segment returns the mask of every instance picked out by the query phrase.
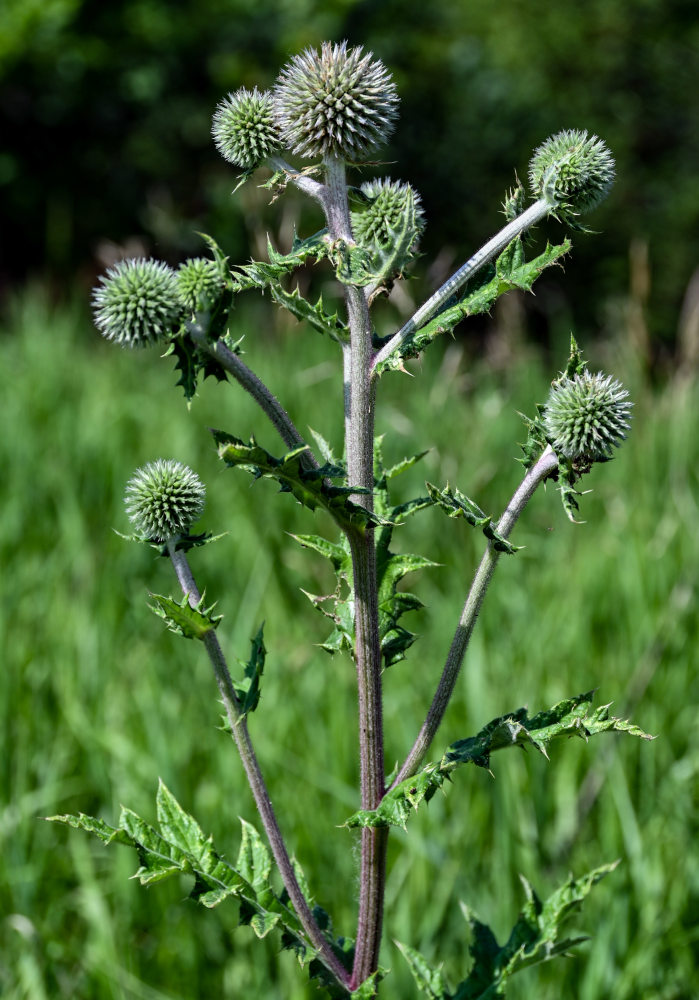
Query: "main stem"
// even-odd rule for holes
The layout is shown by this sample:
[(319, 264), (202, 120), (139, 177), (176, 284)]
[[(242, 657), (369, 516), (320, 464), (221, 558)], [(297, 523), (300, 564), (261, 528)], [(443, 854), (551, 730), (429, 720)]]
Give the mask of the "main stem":
[[(355, 658), (357, 671), (361, 799), (362, 809), (375, 809), (385, 791), (380, 645), (374, 531), (372, 526), (348, 529), (353, 568), (355, 628)], [(363, 289), (348, 284), (345, 288), (350, 334), (350, 346), (345, 378), (349, 377), (349, 387), (345, 389), (346, 453), (349, 485), (371, 491), (374, 486), (373, 466), (375, 389), (371, 375), (372, 352), (370, 315)], [(365, 828), (362, 833), (359, 912), (351, 987), (355, 988), (377, 970), (382, 927), (388, 829)], [(326, 173), (326, 192), (324, 203), (330, 239), (353, 241), (349, 214), (344, 160), (329, 155), (324, 162)], [(352, 499), (370, 509), (374, 506), (371, 494), (357, 493)]]
[[(470, 588), (447, 658), (442, 675), (424, 723), (412, 748), (394, 781), (391, 788), (417, 772), (441, 723), (447, 706), (451, 698), (461, 665), (488, 587), (501, 553), (489, 542)], [(497, 532), (504, 538), (508, 537), (521, 513), (539, 485), (558, 468), (558, 457), (549, 445), (534, 465), (529, 469), (498, 523)]]
[[(232, 682), (225, 658), (215, 632), (212, 628), (204, 637), (203, 642), (208, 653), (231, 728), (274, 858), (294, 909), (312, 945), (319, 950), (321, 959), (342, 985), (349, 989), (349, 975), (333, 952), (313, 916), (296, 878), (251, 740), (245, 717), (241, 715), (241, 707)], [(174, 541), (168, 541), (168, 550), (183, 593), (188, 596), (189, 603), (193, 608), (202, 598), (185, 554), (177, 550)]]

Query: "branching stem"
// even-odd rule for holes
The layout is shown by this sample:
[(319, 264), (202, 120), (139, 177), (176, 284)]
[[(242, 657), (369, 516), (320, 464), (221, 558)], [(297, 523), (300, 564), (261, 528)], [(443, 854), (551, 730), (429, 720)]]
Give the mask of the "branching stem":
[(273, 169), (283, 171), (286, 175), (289, 181), (295, 185), (301, 191), (320, 203), (325, 204), (325, 186), (306, 174), (298, 171), (279, 156), (273, 156), (268, 158), (268, 162)]
[(307, 468), (318, 469), (318, 463), (310, 448), (303, 439), (288, 414), (279, 401), (253, 371), (232, 351), (221, 340), (209, 341), (200, 325), (196, 323), (188, 323), (187, 328), (194, 343), (218, 362), (226, 371), (230, 373), (258, 404), (268, 417), (287, 446), (293, 449), (306, 444), (307, 451), (303, 458)]
[[(245, 717), (241, 715), (241, 707), (216, 633), (212, 628), (205, 636), (203, 641), (211, 662), (230, 726), (274, 857), (290, 899), (310, 942), (319, 952), (323, 962), (343, 986), (349, 988), (349, 975), (333, 952), (314, 919), (296, 878), (251, 741)], [(190, 606), (195, 607), (201, 597), (185, 553), (176, 550), (174, 540), (169, 540), (168, 550), (183, 593), (187, 595)]]
[(461, 289), (474, 274), (507, 246), (513, 239), (548, 215), (553, 209), (552, 203), (544, 199), (539, 199), (521, 214), (509, 223), (484, 245), (465, 263), (425, 302), (405, 324), (376, 354), (373, 361), (372, 370), (385, 361), (415, 332), (436, 315), (451, 296)]
[[(501, 553), (489, 542), (473, 580), (453, 639), (440, 680), (428, 713), (414, 744), (391, 786), (392, 788), (417, 772), (440, 725), (449, 702), (486, 592)], [(558, 468), (558, 457), (549, 445), (537, 461), (527, 472), (522, 482), (510, 501), (497, 526), (497, 532), (507, 539), (517, 520), (539, 485)]]

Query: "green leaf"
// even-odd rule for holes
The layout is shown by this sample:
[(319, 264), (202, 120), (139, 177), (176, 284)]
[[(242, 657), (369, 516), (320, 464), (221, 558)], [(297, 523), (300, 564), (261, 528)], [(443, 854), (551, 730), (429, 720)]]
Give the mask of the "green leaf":
[(472, 939), (469, 951), (472, 959), (472, 967), (467, 977), (458, 986), (455, 991), (451, 991), (441, 970), (431, 967), (422, 955), (414, 949), (396, 942), (407, 961), (419, 989), (431, 1000), (493, 1000), (505, 996), (507, 981), (518, 971), (569, 952), (571, 948), (588, 939), (584, 935), (559, 939), (561, 925), (581, 903), (596, 884), (617, 867), (615, 863), (601, 867), (576, 880), (572, 876), (542, 903), (526, 879), (522, 879), (526, 895), (525, 905), (505, 944), (500, 946), (490, 928), (484, 924), (462, 903), (462, 910), (470, 928)]
[[(191, 402), (195, 395), (199, 378), (204, 379), (212, 375), (218, 381), (227, 381), (227, 374), (224, 368), (213, 358), (207, 353), (201, 351), (194, 343), (185, 329), (179, 335), (172, 339), (164, 356), (173, 355), (176, 360), (175, 369), (181, 373), (176, 385), (182, 387), (187, 403)], [(210, 317), (199, 313), (198, 318), (200, 328), (208, 334)], [(239, 348), (237, 344), (230, 345), (227, 341), (227, 345), (235, 353), (239, 353)]]
[(351, 525), (383, 524), (381, 517), (348, 499), (350, 495), (370, 492), (350, 485), (334, 486), (329, 480), (346, 478), (344, 468), (326, 464), (317, 470), (304, 467), (303, 458), (308, 448), (304, 445), (294, 449), (280, 458), (276, 458), (259, 446), (253, 437), (248, 444), (224, 432), (214, 430), (213, 434), (218, 447), (219, 457), (230, 467), (240, 467), (251, 473), (256, 479), (263, 476), (275, 479), (280, 484), (280, 492), (291, 492), (300, 503), (312, 510), (322, 507), (343, 527)]
[(97, 819), (81, 814), (77, 816), (54, 816), (49, 819), (90, 832), (107, 844), (116, 842), (136, 848), (140, 865), (135, 875), (142, 884), (148, 885), (177, 874), (191, 874), (195, 880), (190, 896), (207, 907), (214, 907), (230, 897), (240, 902), (240, 923), (250, 924), (260, 937), (276, 925), (283, 926), (287, 941), (293, 941), (298, 954), (304, 963), (316, 955), (316, 951), (308, 942), (297, 915), (275, 892), (270, 882), (271, 868), (267, 851), (258, 834), (249, 824), (243, 822), (243, 835), (237, 865), (233, 866), (214, 850), (211, 837), (205, 837), (196, 821), (182, 808), (161, 781), (158, 792), (157, 809), (160, 831), (156, 830), (129, 809), (122, 809), (118, 828), (113, 828)]
[(285, 291), (279, 284), (273, 284), (270, 288), (272, 297), (277, 303), (285, 308), (300, 321), (306, 321), (314, 329), (322, 334), (325, 334), (338, 343), (343, 344), (349, 343), (349, 331), (347, 325), (341, 321), (337, 313), (330, 314), (325, 311), (321, 295), (314, 306), (305, 299), (297, 288), (290, 292)]
[(268, 239), (268, 251), (269, 263), (253, 261), (249, 264), (234, 268), (233, 275), (236, 291), (244, 291), (250, 289), (264, 289), (277, 284), (282, 277), (301, 266), (311, 257), (317, 262), (328, 255), (329, 249), (327, 230), (323, 229), (310, 237), (302, 240), (294, 233), (291, 251), (287, 254), (278, 253)]
[(419, 989), (431, 1000), (449, 1000), (450, 996), (441, 969), (434, 969), (427, 962), (422, 954), (415, 949), (396, 941), (397, 946), (406, 960)]
[(518, 551), (518, 547), (514, 546), (503, 536), (498, 533), (490, 516), (484, 514), (480, 507), (457, 489), (453, 489), (448, 485), (443, 491), (427, 481), (426, 486), (430, 499), (434, 505), (439, 507), (451, 517), (463, 517), (471, 526), (480, 527), (486, 537), (492, 544), (494, 549), (508, 554), (512, 554)]
[(597, 733), (617, 731), (648, 740), (654, 738), (633, 724), (609, 714), (609, 704), (591, 710), (594, 690), (560, 702), (550, 709), (529, 717), (526, 707), (497, 718), (484, 727), (475, 737), (460, 740), (453, 743), (439, 761), (427, 764), (414, 776), (406, 779), (386, 794), (377, 809), (356, 812), (344, 824), (349, 827), (405, 826), (408, 818), (423, 801), (429, 801), (438, 789), (451, 779), (451, 773), (463, 764), (472, 763), (479, 767), (489, 769), (491, 755), (494, 751), (514, 746), (525, 748), (530, 746), (548, 758), (548, 747), (555, 739), (576, 736), (586, 741)]
[(259, 704), (260, 690), (260, 682), (264, 669), (266, 654), (263, 638), (263, 625), (261, 625), (256, 635), (251, 641), (251, 653), (248, 661), (245, 665), (244, 681), (234, 682), (235, 691), (241, 705), (240, 714), (241, 718), (254, 711)]
[(577, 880), (570, 876), (566, 883), (542, 903), (526, 880), (522, 879), (527, 899), (521, 913), (506, 943), (500, 947), (490, 929), (479, 921), (466, 907), (462, 907), (474, 937), (470, 950), (473, 965), (468, 977), (459, 984), (455, 993), (445, 995), (457, 1000), (494, 1000), (505, 995), (506, 984), (512, 975), (523, 969), (569, 952), (571, 948), (588, 939), (580, 936), (559, 940), (560, 926), (581, 903), (598, 882), (615, 869), (617, 862), (594, 870)]
[(151, 598), (157, 603), (149, 606), (153, 612), (164, 620), (166, 625), (169, 630), (186, 638), (203, 640), (210, 631), (217, 628), (223, 616), (213, 614), (214, 604), (208, 608), (204, 607), (204, 594), (194, 608), (189, 605), (189, 595), (185, 595), (180, 603), (173, 598), (151, 593)]
[(376, 366), (375, 373), (379, 375), (388, 370), (403, 370), (405, 359), (418, 356), (421, 351), (438, 336), (451, 330), (466, 317), (489, 312), (500, 296), (515, 288), (530, 291), (535, 281), (544, 269), (559, 261), (570, 249), (572, 243), (566, 238), (562, 244), (554, 246), (548, 244), (543, 252), (531, 261), (525, 261), (521, 249), (521, 240), (517, 239), (509, 244), (475, 287), (468, 286), (465, 294), (459, 301), (450, 305), (403, 341), (386, 359)]
[(416, 639), (416, 634), (399, 624), (399, 619), (407, 612), (422, 609), (422, 602), (413, 594), (398, 590), (398, 586), (403, 577), (409, 573), (437, 566), (435, 562), (420, 555), (409, 553), (396, 554), (390, 550), (394, 529), (418, 511), (431, 505), (431, 500), (422, 496), (395, 506), (390, 501), (389, 481), (412, 466), (424, 456), (426, 452), (407, 457), (389, 469), (385, 468), (382, 455), (382, 437), (376, 437), (374, 448), (374, 476), (375, 480), (374, 497), (375, 509), (386, 521), (376, 532), (376, 564), (379, 610), (379, 628), (384, 665), (388, 667), (404, 659), (407, 651)]

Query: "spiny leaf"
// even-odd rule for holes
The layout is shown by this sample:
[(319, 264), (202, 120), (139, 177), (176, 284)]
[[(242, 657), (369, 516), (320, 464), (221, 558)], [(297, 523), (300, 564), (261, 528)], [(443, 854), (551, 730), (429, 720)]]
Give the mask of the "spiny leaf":
[(469, 908), (462, 904), (462, 910), (471, 930), (472, 940), (469, 950), (473, 962), (470, 972), (454, 991), (450, 990), (441, 969), (433, 968), (418, 951), (396, 942), (407, 961), (419, 989), (431, 1000), (494, 1000), (504, 996), (508, 980), (518, 971), (566, 953), (573, 947), (588, 939), (582, 935), (559, 940), (561, 925), (581, 903), (596, 884), (617, 866), (613, 863), (593, 870), (577, 880), (570, 876), (564, 885), (542, 902), (526, 880), (522, 879), (527, 899), (521, 913), (505, 944), (500, 946), (490, 928), (476, 918)]
[(203, 640), (210, 631), (217, 628), (223, 616), (213, 614), (214, 604), (207, 609), (204, 605), (204, 595), (194, 608), (189, 605), (189, 595), (185, 595), (180, 603), (173, 598), (151, 593), (151, 598), (157, 603), (149, 606), (153, 612), (164, 620), (166, 625), (169, 630), (186, 638)]
[(323, 230), (303, 240), (294, 235), (291, 251), (287, 254), (278, 253), (268, 239), (268, 251), (269, 263), (253, 261), (249, 264), (236, 267), (233, 272), (233, 278), (237, 292), (252, 289), (264, 289), (278, 283), (281, 278), (304, 264), (310, 257), (318, 261), (328, 254), (327, 230)]
[[(212, 375), (218, 381), (224, 381), (228, 378), (225, 369), (213, 358), (207, 353), (201, 351), (194, 343), (189, 335), (185, 330), (172, 340), (164, 356), (173, 355), (176, 360), (175, 369), (181, 373), (176, 385), (182, 387), (187, 403), (191, 402), (195, 395), (199, 378), (204, 379)], [(208, 329), (207, 318), (199, 313), (200, 326), (204, 329)], [(230, 345), (227, 341), (227, 345), (235, 353), (239, 353), (239, 344)]]
[(418, 987), (430, 1000), (447, 1000), (450, 996), (441, 969), (434, 969), (427, 962), (422, 954), (415, 949), (396, 941), (395, 943), (405, 958)]
[(415, 357), (438, 336), (451, 330), (466, 317), (489, 312), (499, 297), (508, 291), (516, 288), (529, 291), (542, 271), (556, 262), (570, 250), (571, 244), (567, 238), (562, 244), (555, 246), (548, 245), (542, 253), (530, 261), (525, 261), (517, 245), (521, 240), (514, 240), (486, 272), (486, 276), (474, 287), (469, 287), (463, 297), (455, 303), (447, 306), (444, 310), (412, 334), (383, 361), (375, 367), (376, 375), (388, 370), (402, 370), (406, 358)]
[(385, 523), (376, 532), (376, 563), (379, 609), (379, 626), (384, 666), (388, 667), (404, 659), (407, 651), (415, 640), (416, 634), (399, 624), (399, 620), (403, 614), (423, 608), (422, 602), (413, 594), (398, 591), (398, 584), (408, 573), (436, 566), (435, 562), (417, 554), (405, 553), (395, 554), (390, 549), (394, 528), (413, 514), (431, 504), (430, 498), (416, 498), (394, 507), (391, 502), (388, 482), (412, 466), (424, 456), (426, 451), (404, 459), (389, 469), (385, 468), (382, 453), (382, 437), (377, 437), (374, 444), (374, 509), (385, 518)]
[(297, 288), (290, 292), (285, 291), (279, 284), (272, 284), (270, 288), (272, 297), (277, 303), (285, 308), (300, 321), (306, 321), (314, 329), (322, 334), (325, 334), (338, 343), (345, 344), (349, 342), (349, 331), (347, 325), (340, 320), (337, 313), (330, 314), (325, 311), (321, 295), (314, 306), (305, 299)]
[(245, 665), (244, 680), (233, 684), (241, 706), (240, 714), (242, 718), (250, 712), (254, 712), (258, 705), (260, 694), (260, 682), (264, 669), (266, 654), (263, 638), (263, 625), (261, 625), (255, 636), (251, 641), (251, 652), (249, 660)]
[(588, 938), (579, 936), (559, 940), (560, 926), (580, 904), (598, 882), (615, 869), (617, 862), (593, 870), (577, 880), (572, 877), (542, 903), (527, 881), (523, 879), (527, 900), (517, 921), (506, 943), (500, 947), (490, 929), (479, 921), (466, 907), (462, 907), (474, 937), (470, 950), (474, 965), (467, 978), (460, 983), (453, 995), (453, 1000), (494, 1000), (505, 995), (505, 988), (510, 977), (518, 971), (566, 953), (573, 947)]
[(434, 505), (439, 507), (451, 517), (462, 517), (472, 526), (481, 528), (484, 534), (492, 544), (494, 549), (509, 554), (515, 553), (519, 548), (510, 543), (506, 538), (498, 533), (493, 523), (492, 518), (485, 514), (476, 503), (456, 489), (451, 488), (448, 484), (444, 490), (440, 490), (432, 484), (427, 481), (426, 486), (430, 499)]
[(214, 907), (228, 898), (236, 898), (240, 904), (240, 921), (245, 924), (250, 923), (257, 934), (262, 936), (279, 923), (284, 929), (287, 940), (294, 940), (298, 956), (305, 962), (316, 956), (316, 950), (308, 943), (297, 915), (275, 892), (269, 880), (271, 869), (268, 853), (256, 831), (248, 824), (243, 824), (243, 836), (237, 866), (233, 866), (215, 851), (210, 837), (205, 837), (196, 821), (182, 808), (161, 781), (157, 798), (159, 832), (130, 810), (123, 808), (117, 829), (110, 827), (99, 820), (82, 814), (75, 816), (54, 816), (49, 819), (91, 832), (107, 844), (116, 842), (129, 845), (136, 849), (140, 864), (135, 876), (145, 886), (176, 874), (194, 874), (195, 881), (190, 897), (208, 907)]
[(513, 746), (532, 747), (548, 758), (548, 746), (557, 738), (575, 736), (587, 741), (590, 736), (609, 731), (624, 732), (643, 739), (653, 738), (632, 723), (609, 715), (609, 704), (591, 710), (594, 690), (560, 702), (550, 709), (530, 717), (526, 708), (521, 708), (510, 714), (499, 717), (489, 723), (474, 737), (457, 741), (448, 748), (441, 760), (427, 764), (418, 773), (387, 792), (377, 809), (357, 812), (345, 822), (348, 827), (373, 827), (394, 825), (404, 828), (409, 817), (423, 801), (429, 801), (451, 776), (455, 769), (466, 763), (489, 769), (491, 755), (494, 751)]
[(291, 492), (298, 501), (312, 510), (322, 507), (342, 526), (376, 524), (384, 523), (379, 516), (350, 500), (350, 495), (370, 492), (363, 489), (346, 485), (334, 487), (328, 480), (345, 478), (344, 468), (326, 465), (318, 469), (305, 468), (302, 461), (308, 447), (304, 445), (294, 449), (280, 458), (276, 458), (259, 446), (252, 437), (248, 444), (224, 432), (214, 430), (213, 434), (218, 447), (219, 457), (230, 467), (240, 467), (251, 473), (256, 479), (263, 476), (274, 478), (279, 483), (281, 492)]

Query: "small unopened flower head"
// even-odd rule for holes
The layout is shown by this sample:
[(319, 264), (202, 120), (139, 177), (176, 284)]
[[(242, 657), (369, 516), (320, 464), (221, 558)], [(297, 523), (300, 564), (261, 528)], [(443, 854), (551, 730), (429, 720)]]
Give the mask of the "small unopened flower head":
[(393, 239), (392, 234), (401, 229), (407, 214), (412, 215), (414, 235), (409, 248), (414, 251), (425, 226), (425, 217), (419, 194), (409, 184), (385, 178), (362, 183), (360, 190), (369, 203), (351, 214), (352, 227), (355, 238), (363, 246), (383, 246)]
[(613, 184), (615, 176), (615, 164), (612, 155), (604, 142), (595, 135), (589, 136), (585, 130), (565, 130), (551, 137), (535, 150), (529, 165), (530, 185), (535, 197), (546, 199), (564, 214), (579, 215), (590, 211), (605, 199)]
[(333, 154), (350, 161), (358, 160), (385, 143), (393, 128), (399, 101), (396, 87), (386, 67), (370, 53), (363, 54), (362, 47), (347, 49), (347, 43), (334, 44), (324, 41), (320, 51), (309, 49), (293, 58), (281, 71), (273, 92), (275, 117), (285, 143), (296, 153), (309, 159)]
[(182, 310), (175, 273), (167, 264), (150, 259), (130, 259), (119, 262), (100, 278), (100, 284), (93, 289), (92, 300), (95, 324), (104, 337), (126, 347), (143, 347), (168, 338), (179, 320)]
[(219, 103), (213, 116), (212, 133), (216, 146), (224, 159), (233, 164), (248, 170), (257, 166), (268, 156), (278, 151), (280, 147), (277, 129), (274, 122), (272, 106), (272, 96), (270, 92), (260, 92), (256, 87), (252, 91), (242, 88)]
[(192, 523), (199, 519), (203, 511), (205, 499), (205, 487), (195, 473), (182, 463), (172, 460), (159, 459), (139, 469), (128, 482), (125, 495), (126, 512), (139, 534), (152, 541), (163, 542), (169, 538), (186, 534)]
[(570, 459), (590, 463), (609, 459), (614, 448), (624, 440), (630, 425), (630, 412), (633, 404), (628, 401), (628, 393), (618, 381), (602, 373), (593, 374), (586, 370), (572, 378), (561, 379), (552, 386), (544, 411), (543, 420), (546, 434), (553, 448), (558, 454)]
[(223, 282), (218, 265), (215, 261), (203, 258), (193, 258), (180, 265), (176, 273), (179, 294), (186, 308), (192, 312), (203, 309), (209, 309), (214, 305), (223, 288)]

